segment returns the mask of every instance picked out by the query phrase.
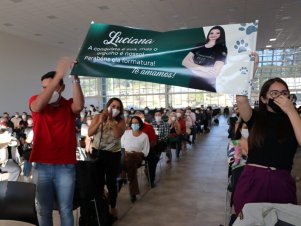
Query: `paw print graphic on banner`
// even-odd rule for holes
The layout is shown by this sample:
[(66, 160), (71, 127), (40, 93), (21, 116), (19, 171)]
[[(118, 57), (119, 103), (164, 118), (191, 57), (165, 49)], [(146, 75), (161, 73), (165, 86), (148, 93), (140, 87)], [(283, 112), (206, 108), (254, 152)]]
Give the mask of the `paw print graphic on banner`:
[(253, 24), (247, 26), (247, 24), (245, 23), (239, 24), (242, 26), (238, 28), (240, 29), (238, 30), (242, 31), (246, 31), (246, 34), (249, 35), (253, 33), (253, 32), (257, 32), (257, 28), (258, 22), (256, 22), (252, 23)]
[(248, 91), (247, 90), (243, 90), (241, 93), (241, 95), (248, 96)]
[(244, 43), (246, 42), (242, 39), (241, 41), (236, 41), (236, 45), (234, 45), (234, 48), (238, 50), (238, 54), (239, 53), (247, 51), (248, 43)]
[(251, 88), (251, 90), (255, 91), (253, 90), (255, 90), (255, 86), (253, 82), (251, 81), (253, 80), (249, 80), (248, 83)]
[(243, 76), (244, 75), (248, 74), (248, 70), (247, 67), (242, 67), (240, 68), (240, 72)]

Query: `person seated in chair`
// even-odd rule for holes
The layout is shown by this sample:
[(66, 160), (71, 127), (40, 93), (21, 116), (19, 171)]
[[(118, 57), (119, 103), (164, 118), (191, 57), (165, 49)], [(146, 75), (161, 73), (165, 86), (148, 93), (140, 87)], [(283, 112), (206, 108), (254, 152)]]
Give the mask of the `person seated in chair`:
[(0, 123), (0, 170), (2, 173), (5, 172), (9, 173), (8, 180), (9, 181), (18, 181), (18, 180), (21, 170), (18, 164), (12, 159), (10, 154), (9, 156), (9, 152), (10, 146), (16, 146), (17, 144), (17, 140), (13, 137), (12, 137), (10, 132), (8, 131), (8, 127), (5, 121), (2, 120)]
[(121, 147), (125, 149), (125, 155), (124, 159), (125, 169), (128, 175), (130, 195), (131, 195), (131, 201), (134, 202), (136, 201), (136, 195), (140, 193), (138, 185), (137, 173), (137, 169), (141, 166), (143, 159), (148, 155), (150, 147), (148, 136), (144, 133), (142, 131), (143, 126), (143, 122), (140, 117), (136, 116), (132, 116), (131, 120), (129, 125), (131, 129), (126, 131), (121, 138)]

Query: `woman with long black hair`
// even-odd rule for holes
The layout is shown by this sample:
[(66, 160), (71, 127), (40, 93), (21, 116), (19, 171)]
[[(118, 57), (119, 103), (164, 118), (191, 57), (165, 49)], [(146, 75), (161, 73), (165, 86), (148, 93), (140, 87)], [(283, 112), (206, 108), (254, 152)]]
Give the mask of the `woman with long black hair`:
[(197, 45), (193, 50), (189, 52), (187, 56), (183, 59), (182, 65), (189, 69), (192, 73), (190, 81), (190, 88), (205, 89), (209, 91), (216, 91), (215, 87), (216, 79), (226, 62), (227, 52), (225, 33), (224, 29), (220, 26), (215, 26), (210, 29), (207, 35), (206, 41)]
[(298, 145), (301, 145), (301, 119), (290, 98), (290, 94), (287, 83), (280, 78), (276, 77), (268, 80), (262, 86), (259, 97), (259, 106), (258, 110), (252, 109), (246, 96), (236, 96), (238, 108), (240, 109), (240, 117), (246, 122), (249, 131), (248, 146), (248, 157), (247, 162), (237, 184), (234, 196), (234, 205), (236, 214), (240, 214), (245, 203), (257, 203), (261, 202), (276, 203), (287, 203), (296, 204), (297, 202), (295, 181), (291, 175), (293, 161)]

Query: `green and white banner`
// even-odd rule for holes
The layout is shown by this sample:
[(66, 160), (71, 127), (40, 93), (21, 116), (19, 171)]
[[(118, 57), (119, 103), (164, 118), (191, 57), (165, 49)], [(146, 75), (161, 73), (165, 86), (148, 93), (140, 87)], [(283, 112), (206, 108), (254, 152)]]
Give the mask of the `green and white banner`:
[(84, 76), (118, 78), (123, 79), (145, 81), (192, 88), (222, 93), (249, 95), (253, 70), (253, 64), (250, 53), (255, 50), (257, 34), (257, 30), (258, 22), (250, 23), (225, 25), (176, 30), (164, 32), (160, 32), (112, 25), (92, 23), (77, 58), (78, 63), (72, 69), (71, 74)]

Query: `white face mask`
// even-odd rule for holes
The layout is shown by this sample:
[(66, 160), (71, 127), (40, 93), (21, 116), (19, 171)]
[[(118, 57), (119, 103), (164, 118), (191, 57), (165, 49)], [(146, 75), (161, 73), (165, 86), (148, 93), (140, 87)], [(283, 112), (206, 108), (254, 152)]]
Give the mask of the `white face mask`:
[(147, 114), (148, 114), (149, 111), (148, 110), (144, 110), (144, 113)]
[(120, 111), (117, 109), (112, 109), (112, 116), (113, 118), (117, 116), (118, 114), (119, 116)]
[(19, 118), (19, 115), (15, 115), (15, 118)]
[(181, 113), (177, 112), (179, 113), (176, 113), (176, 115), (179, 119), (181, 117)]
[(92, 120), (87, 120), (86, 123), (88, 127), (89, 125), (90, 127)]
[(80, 117), (83, 118), (85, 117), (85, 113), (83, 111), (81, 114), (80, 112)]
[(8, 127), (4, 125), (0, 125), (0, 130), (4, 130), (3, 131), (8, 129)]
[(242, 137), (247, 138), (248, 138), (249, 134), (249, 133), (248, 129), (241, 129), (241, 133)]
[(59, 92), (55, 91), (54, 91), (48, 103), (48, 104), (52, 104), (57, 102), (59, 100), (60, 96)]
[(161, 120), (161, 116), (155, 116), (155, 118), (156, 122), (160, 122)]
[(176, 120), (176, 117), (171, 117), (171, 120), (174, 121)]
[(21, 116), (23, 120), (26, 120), (27, 116), (25, 115), (23, 115)]
[(27, 120), (28, 125), (29, 127), (33, 126), (33, 120)]

